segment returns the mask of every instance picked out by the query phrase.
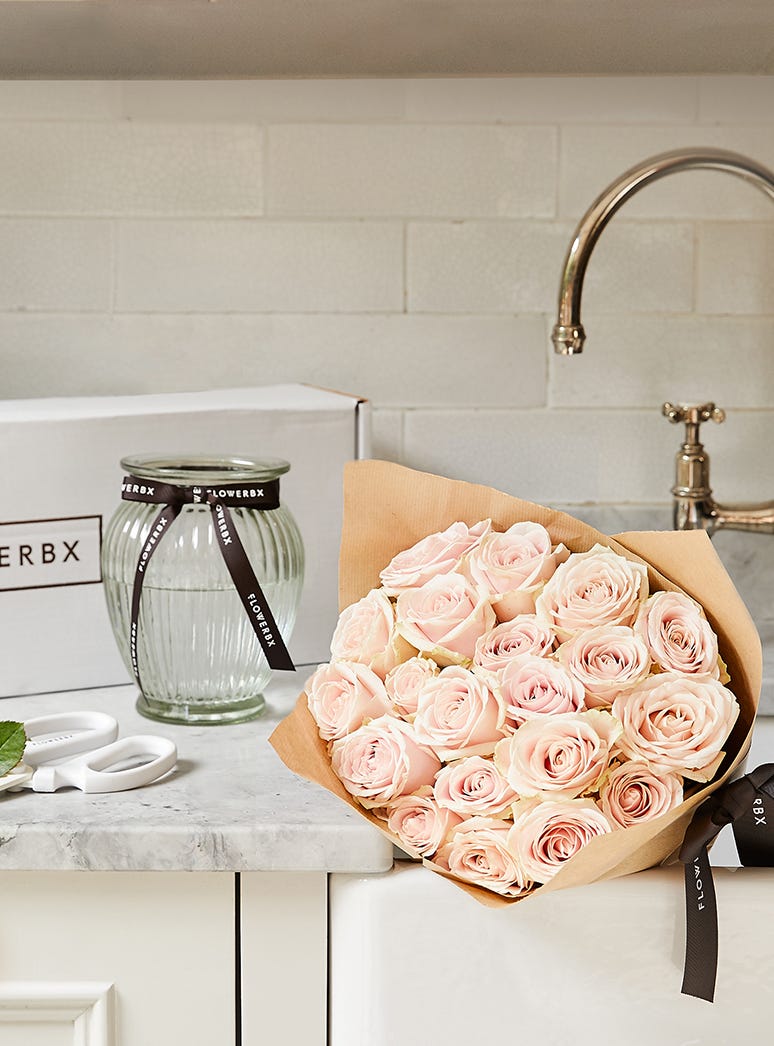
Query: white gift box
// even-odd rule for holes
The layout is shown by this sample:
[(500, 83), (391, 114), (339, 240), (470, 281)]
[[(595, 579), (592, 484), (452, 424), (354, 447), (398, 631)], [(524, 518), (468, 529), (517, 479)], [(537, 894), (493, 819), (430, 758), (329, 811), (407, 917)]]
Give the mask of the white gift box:
[(110, 627), (101, 581), (100, 546), (106, 524), (120, 501), (121, 457), (134, 454), (205, 454), (287, 459), (292, 467), (281, 480), (281, 497), (296, 518), (304, 540), (306, 561), (304, 589), (290, 651), (297, 665), (327, 661), (331, 635), (337, 619), (337, 576), (341, 521), (342, 468), (346, 461), (369, 455), (368, 405), (360, 397), (297, 384), (203, 392), (111, 397), (0, 401), (0, 697), (119, 684), (129, 681)]

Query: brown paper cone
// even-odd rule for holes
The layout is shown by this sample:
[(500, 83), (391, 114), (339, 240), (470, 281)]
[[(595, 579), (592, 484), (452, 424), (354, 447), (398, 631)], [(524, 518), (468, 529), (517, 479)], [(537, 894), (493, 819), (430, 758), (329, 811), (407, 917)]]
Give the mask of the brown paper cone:
[[(700, 603), (718, 636), (720, 651), (732, 679), (729, 686), (739, 701), (741, 712), (726, 747), (726, 756), (713, 782), (697, 789), (676, 809), (656, 820), (592, 839), (549, 883), (527, 895), (584, 884), (637, 871), (668, 861), (679, 846), (695, 807), (731, 776), (747, 754), (760, 693), (763, 660), (759, 637), (749, 614), (704, 532), (650, 532), (621, 534), (612, 539), (564, 513), (521, 500), (483, 486), (454, 481), (380, 461), (360, 461), (346, 466), (344, 482), (344, 519), (339, 572), (339, 601), (341, 610), (379, 586), (379, 572), (397, 552), (459, 520), (471, 525), (490, 517), (495, 530), (505, 530), (517, 521), (532, 520), (546, 527), (555, 543), (562, 542), (573, 552), (586, 551), (599, 541), (627, 558), (647, 564), (651, 589), (683, 590)], [(336, 794), (405, 851), (405, 845), (349, 795), (331, 769), (326, 747), (307, 708), (306, 695), (302, 693), (293, 712), (276, 728), (269, 741), (290, 769)], [(488, 906), (512, 905), (513, 900), (452, 878), (453, 883)], [(423, 862), (449, 878), (448, 874), (427, 861)]]

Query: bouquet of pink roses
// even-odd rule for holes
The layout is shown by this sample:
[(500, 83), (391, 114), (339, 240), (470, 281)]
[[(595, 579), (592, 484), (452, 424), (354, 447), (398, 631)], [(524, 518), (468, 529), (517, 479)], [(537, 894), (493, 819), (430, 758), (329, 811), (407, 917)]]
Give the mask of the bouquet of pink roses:
[[(378, 582), (345, 604), (331, 642), (331, 660), (314, 671), (294, 715), (318, 735), (316, 770), (281, 725), (272, 741), (291, 767), (344, 795), (406, 851), (485, 898), (518, 899), (547, 884), (569, 885), (658, 863), (678, 845), (690, 810), (738, 764), (755, 707), (754, 641), (739, 605), (728, 606), (730, 583), (715, 559), (709, 579), (713, 596), (722, 595), (735, 636), (723, 653), (740, 673), (732, 694), (717, 635), (700, 602), (618, 544), (564, 515), (494, 492), (371, 461), (350, 466), (341, 579), (360, 588), (378, 570)], [(409, 504), (404, 486), (411, 483), (421, 527), (374, 527), (374, 510)], [(706, 536), (666, 534), (649, 543), (682, 547), (703, 538), (701, 553), (693, 547), (685, 565), (707, 589)], [(395, 550), (396, 532), (415, 538)], [(732, 733), (741, 713), (744, 737)], [(487, 513), (474, 519), (477, 504)]]

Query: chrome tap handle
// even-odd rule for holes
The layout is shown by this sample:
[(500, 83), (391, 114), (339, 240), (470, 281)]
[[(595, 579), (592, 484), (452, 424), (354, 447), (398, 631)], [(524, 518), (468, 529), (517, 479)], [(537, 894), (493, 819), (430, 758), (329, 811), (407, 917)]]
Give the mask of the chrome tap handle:
[[(673, 404), (669, 402), (665, 402), (662, 407), (662, 413), (671, 422), (676, 424), (682, 422), (689, 426), (695, 426), (697, 438), (700, 424), (710, 420), (718, 424), (723, 422), (726, 417), (725, 411), (717, 406), (712, 402), (701, 404)], [(686, 440), (691, 443), (698, 440)]]
[[(662, 413), (671, 422), (676, 424), (681, 422), (685, 424), (685, 441), (683, 445), (683, 451), (692, 448), (702, 449), (702, 445), (699, 439), (700, 426), (703, 422), (711, 420), (716, 423), (722, 423), (726, 416), (725, 411), (711, 402), (700, 404), (674, 404), (667, 402), (662, 405)], [(707, 465), (707, 477), (705, 482), (699, 485), (708, 486), (708, 463)]]

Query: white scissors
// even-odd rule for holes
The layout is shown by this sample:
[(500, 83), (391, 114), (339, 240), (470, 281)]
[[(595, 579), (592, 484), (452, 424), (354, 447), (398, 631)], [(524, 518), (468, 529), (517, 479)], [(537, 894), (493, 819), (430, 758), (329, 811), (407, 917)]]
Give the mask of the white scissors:
[(13, 771), (0, 779), (0, 790), (30, 788), (38, 792), (53, 792), (63, 787), (72, 786), (89, 793), (105, 793), (125, 790), (145, 785), (160, 778), (174, 767), (177, 759), (176, 745), (171, 740), (151, 735), (137, 735), (118, 740), (118, 722), (106, 713), (85, 711), (63, 713), (33, 718), (23, 723), (27, 739), (21, 764)]

